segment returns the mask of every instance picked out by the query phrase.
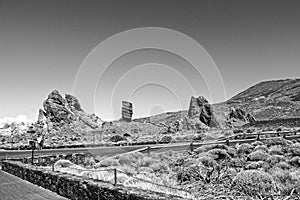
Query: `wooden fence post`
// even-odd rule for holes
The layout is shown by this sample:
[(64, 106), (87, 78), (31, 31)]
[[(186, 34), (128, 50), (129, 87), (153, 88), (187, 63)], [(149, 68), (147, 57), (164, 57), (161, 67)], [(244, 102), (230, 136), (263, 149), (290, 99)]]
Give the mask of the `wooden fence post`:
[(114, 172), (114, 184), (116, 187), (117, 183), (117, 169), (115, 167)]
[(226, 139), (226, 145), (229, 146), (230, 144), (229, 139)]
[(54, 161), (52, 164), (52, 171), (54, 172), (55, 171), (54, 168)]
[(191, 142), (190, 147), (191, 152), (195, 151), (194, 150), (193, 142)]

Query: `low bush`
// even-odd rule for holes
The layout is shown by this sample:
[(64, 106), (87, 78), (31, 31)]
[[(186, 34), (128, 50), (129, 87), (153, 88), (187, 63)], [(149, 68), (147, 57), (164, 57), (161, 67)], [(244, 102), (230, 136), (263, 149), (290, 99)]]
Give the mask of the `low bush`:
[(126, 141), (127, 140), (126, 137), (125, 137), (118, 135), (113, 135), (115, 136), (111, 136), (109, 140), (112, 142)]
[(290, 195), (293, 193), (299, 194), (300, 190), (300, 180), (299, 171), (293, 172), (290, 173), (290, 172), (280, 169), (275, 169), (277, 170), (272, 171), (272, 176), (275, 181), (276, 181), (276, 185), (282, 196)]
[(253, 148), (254, 147), (250, 144), (244, 143), (246, 144), (241, 144), (237, 146), (237, 152), (239, 155), (248, 154), (252, 152)]
[(288, 162), (289, 164), (295, 167), (300, 167), (300, 157), (298, 156), (291, 158)]
[(237, 150), (235, 148), (229, 147), (228, 148), (226, 151), (231, 158), (232, 156), (232, 158), (237, 156)]
[(252, 142), (251, 145), (255, 147), (260, 145), (264, 145), (264, 143), (260, 141), (254, 141), (256, 142)]
[(223, 149), (211, 149), (213, 150), (209, 150), (207, 153), (215, 160), (223, 160), (230, 159), (230, 155)]
[(264, 163), (263, 161), (260, 161), (256, 162), (252, 162), (248, 163), (245, 167), (246, 170), (256, 169), (261, 168), (263, 167)]
[(106, 158), (102, 160), (101, 160), (97, 163), (96, 163), (94, 167), (96, 168), (103, 167), (109, 167), (116, 166), (120, 165), (117, 159), (111, 158), (113, 157), (109, 157), (107, 158)]
[(265, 172), (257, 170), (248, 170), (240, 172), (239, 172), (233, 180), (232, 187), (233, 188), (237, 191), (246, 195), (253, 197), (262, 197), (271, 196), (275, 191), (275, 184), (273, 179), (272, 176)]
[(55, 161), (54, 168), (55, 169), (62, 168), (66, 168), (71, 166), (74, 165), (71, 161), (62, 159), (60, 161), (59, 159), (56, 163)]
[(172, 136), (166, 135), (164, 136), (161, 138), (160, 138), (159, 142), (162, 143), (168, 143), (172, 142), (173, 139)]
[(292, 153), (293, 156), (300, 156), (300, 143), (297, 142), (297, 143), (291, 145), (289, 149), (289, 152)]
[(197, 148), (197, 150), (196, 148), (194, 152), (198, 154), (209, 151), (209, 150), (216, 149), (221, 149), (228, 150), (229, 147), (223, 144), (217, 144), (213, 145), (205, 145)]
[(283, 138), (272, 138), (267, 140), (266, 139), (265, 143), (268, 147), (269, 146), (279, 145), (287, 147), (291, 145), (292, 143), (292, 142)]
[(84, 166), (90, 167), (94, 167), (96, 163), (95, 159), (92, 157), (85, 157), (84, 161), (83, 165), (84, 163)]
[(260, 150), (266, 152), (268, 152), (269, 149), (268, 148), (266, 145), (258, 145), (257, 147), (256, 145), (253, 151), (257, 151)]
[(253, 152), (248, 155), (248, 159), (251, 161), (265, 161), (269, 158), (269, 154), (263, 151), (259, 150), (254, 152)]
[(291, 166), (286, 162), (282, 161), (274, 165), (274, 168), (278, 168), (284, 170), (290, 170), (291, 168)]
[(269, 151), (268, 151), (270, 155), (284, 155), (284, 151), (281, 145), (274, 145), (273, 147), (272, 145), (269, 149)]
[(270, 165), (274, 165), (280, 162), (285, 161), (285, 157), (281, 155), (272, 155), (268, 157), (267, 161)]

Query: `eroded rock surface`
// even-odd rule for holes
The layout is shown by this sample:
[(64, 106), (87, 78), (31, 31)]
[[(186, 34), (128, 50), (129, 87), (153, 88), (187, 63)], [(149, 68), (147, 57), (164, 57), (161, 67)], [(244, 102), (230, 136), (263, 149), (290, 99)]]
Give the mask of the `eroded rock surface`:
[(38, 117), (38, 124), (42, 122), (46, 124), (57, 132), (66, 133), (76, 133), (82, 131), (86, 131), (96, 129), (101, 125), (102, 121), (99, 117), (94, 114), (89, 114), (84, 111), (81, 106), (78, 99), (70, 94), (66, 94), (64, 98), (56, 89), (50, 93), (46, 99), (43, 104), (44, 109), (40, 109)]

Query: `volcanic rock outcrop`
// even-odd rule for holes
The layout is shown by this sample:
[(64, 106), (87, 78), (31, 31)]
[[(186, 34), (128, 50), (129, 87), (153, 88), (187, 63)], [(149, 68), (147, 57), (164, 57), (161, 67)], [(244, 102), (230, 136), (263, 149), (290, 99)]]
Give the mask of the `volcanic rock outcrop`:
[(126, 101), (122, 101), (122, 119), (120, 119), (127, 122), (131, 122), (132, 121), (133, 107), (131, 102)]
[(239, 125), (247, 123), (252, 123), (256, 121), (253, 115), (239, 108), (231, 108), (229, 115), (228, 113), (227, 121), (229, 124), (230, 125)]
[(92, 130), (97, 128), (101, 125), (102, 121), (99, 117), (94, 114), (88, 114), (82, 109), (80, 104), (77, 98), (69, 94), (66, 94), (64, 99), (62, 96), (56, 89), (50, 93), (46, 99), (43, 104), (44, 109), (39, 110), (38, 120), (38, 124), (43, 123), (59, 132), (65, 131), (66, 132), (76, 132)]
[(200, 121), (202, 123), (209, 127), (218, 127), (218, 124), (214, 116), (214, 113), (212, 108), (208, 101), (208, 100), (201, 96), (197, 98), (195, 97), (191, 97), (190, 104), (188, 112), (188, 117), (191, 118), (198, 118)]

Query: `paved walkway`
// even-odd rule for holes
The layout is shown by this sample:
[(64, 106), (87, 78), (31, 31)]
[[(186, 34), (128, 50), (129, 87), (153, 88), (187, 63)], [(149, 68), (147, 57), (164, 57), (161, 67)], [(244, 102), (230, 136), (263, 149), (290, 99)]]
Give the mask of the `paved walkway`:
[(21, 179), (17, 177), (0, 170), (0, 199), (3, 200), (67, 200), (66, 198), (62, 197), (57, 194), (43, 188)]

